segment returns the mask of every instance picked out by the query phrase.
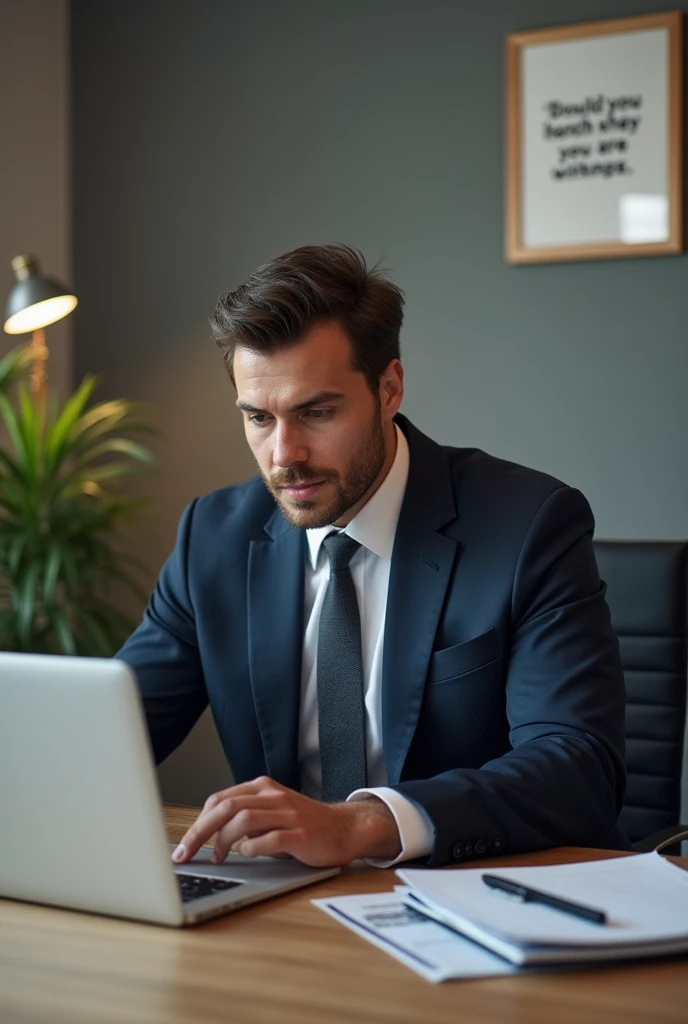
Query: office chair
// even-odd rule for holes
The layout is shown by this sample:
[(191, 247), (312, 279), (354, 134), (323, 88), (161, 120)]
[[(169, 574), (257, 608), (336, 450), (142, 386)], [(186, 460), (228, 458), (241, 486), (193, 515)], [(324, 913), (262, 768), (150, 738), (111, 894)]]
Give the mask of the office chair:
[(605, 581), (612, 622), (619, 639), (627, 695), (626, 728), (627, 793), (620, 820), (636, 852), (660, 850), (668, 854), (682, 840), (688, 840), (688, 825), (680, 824), (681, 780), (688, 683), (688, 542), (650, 542), (596, 541), (594, 545), (601, 578)]

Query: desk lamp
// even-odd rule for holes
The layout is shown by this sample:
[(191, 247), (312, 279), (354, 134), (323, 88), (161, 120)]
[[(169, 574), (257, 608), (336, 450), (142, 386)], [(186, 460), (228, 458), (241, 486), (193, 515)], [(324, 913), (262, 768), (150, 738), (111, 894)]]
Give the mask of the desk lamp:
[(68, 288), (56, 280), (40, 274), (37, 259), (23, 253), (13, 258), (11, 264), (16, 280), (7, 302), (4, 331), (11, 335), (32, 332), (31, 348), (33, 355), (33, 365), (30, 385), (31, 391), (38, 400), (43, 400), (45, 392), (46, 374), (45, 364), (49, 353), (45, 341), (44, 328), (68, 315), (76, 306), (78, 301)]

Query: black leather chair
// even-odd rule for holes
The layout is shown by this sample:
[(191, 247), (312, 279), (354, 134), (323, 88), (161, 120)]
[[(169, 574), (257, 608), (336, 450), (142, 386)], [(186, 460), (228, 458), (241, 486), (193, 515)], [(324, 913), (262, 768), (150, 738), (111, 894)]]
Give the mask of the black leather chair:
[(608, 584), (607, 599), (619, 641), (627, 691), (626, 731), (628, 782), (626, 800), (620, 819), (637, 853), (661, 848), (664, 852), (680, 852), (679, 840), (688, 839), (688, 825), (680, 825), (682, 763), (688, 686), (688, 542), (651, 542), (595, 541), (595, 549), (601, 578)]

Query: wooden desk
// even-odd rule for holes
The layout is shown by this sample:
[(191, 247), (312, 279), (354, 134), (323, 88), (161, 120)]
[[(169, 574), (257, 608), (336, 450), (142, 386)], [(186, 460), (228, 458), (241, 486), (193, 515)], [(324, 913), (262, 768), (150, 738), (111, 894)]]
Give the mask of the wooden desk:
[[(191, 929), (175, 930), (0, 900), (0, 1021), (4, 1024), (115, 1024), (200, 1024), (207, 1021), (228, 1024), (331, 1024), (358, 1020), (370, 1024), (443, 1024), (501, 1022), (512, 1024), (588, 1024), (684, 1022), (688, 1019), (688, 958), (526, 976), (430, 984), (310, 905), (314, 896), (392, 889), (394, 872), (354, 867), (339, 877)], [(564, 848), (544, 854), (501, 858), (501, 865), (556, 863), (610, 856), (609, 852)], [(177, 841), (195, 815), (192, 809), (167, 808), (169, 840)]]

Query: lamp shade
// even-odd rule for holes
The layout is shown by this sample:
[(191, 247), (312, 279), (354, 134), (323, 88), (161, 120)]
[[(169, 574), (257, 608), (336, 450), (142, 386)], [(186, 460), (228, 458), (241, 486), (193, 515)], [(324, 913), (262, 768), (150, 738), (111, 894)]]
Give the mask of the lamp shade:
[(38, 262), (28, 255), (19, 255), (11, 261), (16, 280), (7, 302), (4, 330), (9, 334), (22, 334), (42, 328), (64, 317), (76, 307), (78, 301), (68, 288), (56, 280), (42, 275), (38, 271)]

